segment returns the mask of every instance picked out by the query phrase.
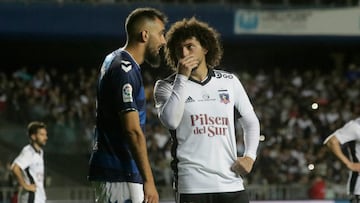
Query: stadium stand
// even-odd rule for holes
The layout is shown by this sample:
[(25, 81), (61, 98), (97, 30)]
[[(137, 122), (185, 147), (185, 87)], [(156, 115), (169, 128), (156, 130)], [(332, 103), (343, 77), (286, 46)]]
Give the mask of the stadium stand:
[[(350, 64), (342, 70), (333, 69), (327, 72), (316, 70), (297, 70), (285, 71), (280, 69), (260, 70), (253, 73), (242, 70), (237, 72), (249, 93), (262, 125), (262, 133), (266, 139), (261, 143), (259, 156), (253, 173), (247, 179), (249, 185), (268, 184), (286, 185), (296, 183), (308, 185), (313, 172), (308, 164), (314, 164), (316, 173), (321, 174), (326, 180), (328, 184), (340, 185), (346, 182), (347, 170), (341, 167), (339, 162), (333, 159), (323, 147), (322, 142), (325, 136), (348, 120), (360, 114), (359, 92), (360, 84), (360, 68), (354, 64)], [(55, 75), (52, 69), (38, 68), (33, 72), (20, 68), (14, 70), (13, 74), (3, 76), (1, 87), (6, 98), (4, 107), (1, 112), (1, 135), (12, 135), (2, 136), (2, 143), (7, 146), (13, 146), (5, 153), (1, 153), (3, 162), (9, 160), (5, 154), (12, 153), (21, 146), (20, 140), (24, 140), (24, 132), (15, 132), (31, 119), (46, 120), (49, 126), (49, 140), (46, 149), (47, 153), (48, 165), (53, 171), (68, 177), (80, 185), (86, 185), (86, 161), (88, 157), (94, 110), (95, 69), (85, 70), (80, 68), (75, 71)], [(152, 99), (152, 76), (148, 72), (147, 77), (149, 82), (147, 86), (148, 118), (147, 133), (151, 161), (159, 185), (170, 187), (171, 183), (169, 136), (159, 123), (156, 117)], [(51, 184), (58, 185), (64, 184), (53, 180)], [(239, 154), (241, 154), (242, 144), (239, 140)], [(318, 104), (319, 108), (311, 108), (314, 103)], [(19, 75), (27, 76), (19, 79)]]

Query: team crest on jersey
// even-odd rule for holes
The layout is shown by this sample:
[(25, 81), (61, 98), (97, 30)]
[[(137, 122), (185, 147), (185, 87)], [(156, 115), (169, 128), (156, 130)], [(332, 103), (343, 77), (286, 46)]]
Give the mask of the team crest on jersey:
[(133, 102), (132, 91), (132, 86), (128, 83), (124, 85), (122, 89), (123, 102)]
[(226, 104), (230, 102), (229, 95), (229, 93), (219, 93), (220, 98), (220, 102)]
[(121, 64), (121, 68), (126, 72), (130, 71), (132, 68), (131, 62), (127, 61), (122, 61)]

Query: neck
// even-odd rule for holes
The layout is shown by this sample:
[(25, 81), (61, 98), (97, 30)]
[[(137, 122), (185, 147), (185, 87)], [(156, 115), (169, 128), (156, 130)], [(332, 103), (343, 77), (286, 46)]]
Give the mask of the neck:
[(33, 143), (30, 145), (32, 145), (34, 149), (38, 152), (40, 152), (42, 148), (41, 149), (41, 145), (40, 147), (37, 143)]
[(191, 77), (193, 80), (200, 81), (200, 82), (206, 79), (208, 74), (208, 69), (206, 65), (201, 65), (203, 66), (199, 66), (196, 70), (191, 73)]
[(139, 44), (130, 44), (130, 43), (125, 45), (124, 50), (125, 50), (133, 57), (137, 64), (141, 65), (144, 61), (144, 54), (145, 50), (144, 47)]

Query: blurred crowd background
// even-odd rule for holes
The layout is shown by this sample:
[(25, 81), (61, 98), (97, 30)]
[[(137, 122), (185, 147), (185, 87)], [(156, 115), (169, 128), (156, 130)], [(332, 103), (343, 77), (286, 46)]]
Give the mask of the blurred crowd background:
[[(232, 70), (238, 75), (249, 95), (261, 123), (261, 129), (262, 141), (260, 145), (258, 158), (253, 173), (246, 178), (249, 184), (284, 184), (299, 183), (309, 186), (314, 176), (319, 175), (330, 184), (345, 184), (348, 171), (343, 165), (332, 157), (322, 144), (324, 138), (347, 121), (360, 115), (360, 67), (352, 63), (342, 69), (336, 69), (330, 66), (328, 70), (294, 69), (282, 69), (274, 67), (270, 70)], [(48, 126), (49, 140), (45, 149), (48, 154), (60, 154), (87, 157), (91, 147), (95, 113), (95, 88), (98, 68), (81, 68), (60, 72), (56, 68), (42, 67), (31, 68), (24, 66), (15, 69), (8, 73), (0, 73), (0, 113), (2, 130), (9, 129), (6, 140), (11, 143), (17, 140), (21, 143), (26, 142), (25, 125), (32, 120), (40, 120), (46, 122)], [(171, 187), (171, 171), (169, 167), (171, 142), (169, 133), (162, 126), (156, 116), (152, 95), (154, 76), (148, 71), (144, 71), (144, 75), (146, 87), (148, 112), (146, 132), (149, 154), (158, 184)], [(12, 184), (5, 167), (11, 159), (2, 159), (0, 163), (1, 185)], [(242, 154), (243, 147), (241, 126), (238, 126), (238, 153)], [(57, 163), (67, 163), (60, 158)], [(86, 171), (81, 174), (86, 177)], [(85, 169), (84, 166), (77, 166)]]
[[(333, 43), (306, 39), (298, 43), (294, 39), (280, 43), (279, 39), (263, 41), (252, 40), (244, 45), (239, 42), (235, 44), (229, 40), (224, 42), (224, 57), (223, 64), (217, 68), (235, 73), (243, 84), (252, 102), (261, 124), (261, 141), (258, 155), (253, 172), (245, 178), (247, 185), (284, 185), (299, 184), (308, 190), (319, 180), (326, 184), (326, 198), (332, 199), (337, 198), (331, 186), (339, 185), (344, 186), (347, 180), (348, 170), (325, 149), (322, 142), (329, 134), (349, 120), (360, 116), (360, 56), (356, 46), (359, 39), (355, 38), (349, 42), (342, 39)], [(12, 36), (10, 42), (0, 33), (2, 48), (14, 51), (12, 59), (2, 58), (3, 64), (0, 71), (0, 187), (14, 187), (14, 181), (8, 169), (12, 160), (23, 145), (27, 143), (26, 126), (29, 121), (36, 120), (44, 121), (48, 127), (49, 140), (45, 149), (48, 172), (47, 185), (86, 185), (87, 163), (92, 143), (92, 133), (95, 121), (95, 106), (97, 74), (103, 57), (113, 49), (123, 45), (117, 41), (76, 42), (62, 39), (42, 40), (38, 38), (32, 42), (31, 36), (17, 38)], [(146, 134), (150, 159), (158, 186), (171, 188), (172, 174), (169, 165), (171, 140), (168, 132), (157, 119), (152, 95), (154, 81), (171, 73), (164, 64), (160, 69), (151, 69), (144, 64), (143, 73), (147, 99), (147, 117)], [(288, 0), (265, 1), (259, 0), (245, 0), (241, 1), (229, 0), (179, 0), (171, 2), (160, 0), (156, 3), (192, 4), (215, 3), (223, 5), (235, 4), (250, 6), (257, 6), (272, 4), (282, 7), (302, 3), (308, 7), (325, 6), (358, 6), (358, 1), (316, 0), (312, 1)], [(107, 3), (120, 4), (145, 3), (140, 1), (94, 0), (84, 1), (53, 0), (57, 3)], [(83, 54), (74, 64), (60, 63), (62, 55), (54, 50), (60, 48), (63, 53), (73, 49), (70, 55), (75, 58)], [(239, 156), (243, 151), (242, 130), (239, 124), (237, 130)], [(40, 0), (13, 1), (8, 0), (1, 3), (40, 3)], [(50, 59), (34, 60), (32, 54), (38, 59), (47, 52), (55, 53)], [(14, 50), (21, 50), (24, 46), (27, 54), (18, 58)], [(30, 51), (44, 49), (39, 55)], [(87, 48), (95, 46), (96, 52)], [(87, 51), (92, 53), (87, 56)]]

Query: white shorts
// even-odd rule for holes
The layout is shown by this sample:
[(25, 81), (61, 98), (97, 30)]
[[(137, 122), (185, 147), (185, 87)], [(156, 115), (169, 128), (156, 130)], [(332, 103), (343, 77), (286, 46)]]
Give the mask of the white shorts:
[(17, 202), (20, 203), (45, 203), (46, 201), (46, 195), (40, 195), (45, 193), (38, 192), (41, 190), (38, 188), (37, 187), (37, 192), (31, 192), (24, 190), (26, 189), (21, 188), (19, 191), (17, 196), (18, 200)]
[(141, 203), (145, 200), (144, 199), (143, 185), (138, 183), (122, 182), (93, 182), (93, 186), (95, 189), (95, 202), (98, 203), (106, 203), (113, 202), (124, 203), (128, 202), (137, 203)]

